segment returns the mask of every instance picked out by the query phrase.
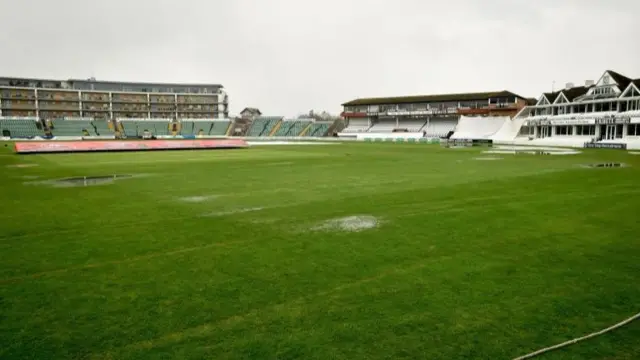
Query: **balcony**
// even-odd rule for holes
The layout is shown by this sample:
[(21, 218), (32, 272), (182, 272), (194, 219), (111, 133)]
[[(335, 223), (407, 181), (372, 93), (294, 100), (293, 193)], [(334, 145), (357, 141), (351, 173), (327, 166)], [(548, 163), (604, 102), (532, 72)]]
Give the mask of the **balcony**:
[(367, 117), (367, 113), (363, 112), (342, 112), (340, 115), (341, 117), (346, 118), (363, 118)]

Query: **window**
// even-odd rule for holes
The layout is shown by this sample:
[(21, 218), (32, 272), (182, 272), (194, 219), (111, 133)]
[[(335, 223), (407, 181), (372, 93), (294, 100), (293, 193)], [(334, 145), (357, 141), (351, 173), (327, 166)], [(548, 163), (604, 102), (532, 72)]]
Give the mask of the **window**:
[(596, 129), (595, 125), (579, 125), (577, 126), (576, 127), (576, 135), (583, 136), (594, 136), (595, 134), (595, 129)]
[(640, 136), (640, 124), (628, 124), (627, 127), (627, 136)]
[(556, 129), (555, 134), (558, 135), (571, 135), (572, 131), (570, 130), (572, 130), (570, 126), (562, 125), (564, 126), (556, 126)]

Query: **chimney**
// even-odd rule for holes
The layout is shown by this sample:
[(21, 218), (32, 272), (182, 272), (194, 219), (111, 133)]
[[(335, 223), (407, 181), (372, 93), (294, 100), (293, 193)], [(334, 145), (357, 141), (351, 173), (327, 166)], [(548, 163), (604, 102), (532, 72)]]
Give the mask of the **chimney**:
[(570, 82), (568, 82), (567, 84), (566, 82), (565, 89), (570, 89), (574, 87), (574, 83)]
[(593, 86), (595, 82), (593, 81), (595, 80), (585, 80), (585, 85), (586, 87)]

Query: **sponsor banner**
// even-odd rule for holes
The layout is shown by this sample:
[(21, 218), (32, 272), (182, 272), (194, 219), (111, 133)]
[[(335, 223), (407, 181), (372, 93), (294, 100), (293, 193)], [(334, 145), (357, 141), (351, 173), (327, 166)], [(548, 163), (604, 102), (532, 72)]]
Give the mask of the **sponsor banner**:
[(156, 150), (189, 149), (241, 148), (248, 147), (246, 141), (238, 139), (232, 140), (165, 140), (135, 141), (88, 141), (62, 142), (49, 141), (35, 142), (19, 142), (15, 143), (15, 153), (45, 153), (68, 152), (116, 151), (133, 151)]
[(115, 135), (109, 135), (111, 136), (105, 135), (101, 136), (96, 136), (84, 137), (81, 139), (86, 140), (112, 140), (116, 138)]
[(579, 119), (571, 118), (569, 119), (549, 119), (529, 120), (525, 121), (524, 126), (536, 126), (540, 125), (544, 126), (551, 125), (592, 125), (596, 123), (596, 118), (586, 119)]
[(585, 143), (584, 146), (586, 148), (595, 148), (604, 149), (602, 148), (609, 149), (617, 149), (626, 150), (627, 148), (627, 144), (625, 143)]
[(565, 120), (550, 120), (551, 125), (590, 125), (595, 124), (596, 120), (594, 119), (567, 119)]
[(445, 146), (465, 146), (469, 147), (476, 146), (483, 146), (492, 147), (493, 143), (492, 139), (443, 139), (439, 142)]
[(628, 116), (617, 116), (611, 115), (613, 116), (607, 116), (596, 118), (595, 121), (596, 124), (628, 124), (631, 122), (631, 118)]

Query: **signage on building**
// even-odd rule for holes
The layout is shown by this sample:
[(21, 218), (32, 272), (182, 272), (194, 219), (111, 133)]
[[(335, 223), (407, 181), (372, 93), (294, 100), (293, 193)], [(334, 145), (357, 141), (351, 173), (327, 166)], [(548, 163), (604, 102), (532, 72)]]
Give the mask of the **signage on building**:
[(595, 121), (596, 124), (627, 124), (631, 122), (631, 118), (628, 116), (621, 116), (609, 115), (611, 116), (607, 116), (596, 118)]
[(560, 119), (562, 120), (551, 120), (552, 125), (587, 125), (596, 123), (594, 119), (563, 119), (565, 120)]
[(602, 148), (615, 149), (619, 149), (626, 150), (628, 144), (624, 143), (585, 143), (584, 146), (586, 148)]
[(395, 111), (389, 111), (386, 113), (390, 116), (405, 116), (418, 115), (416, 116), (425, 115), (436, 115), (453, 114), (457, 114), (457, 108), (448, 108), (446, 109), (439, 109), (417, 110)]

